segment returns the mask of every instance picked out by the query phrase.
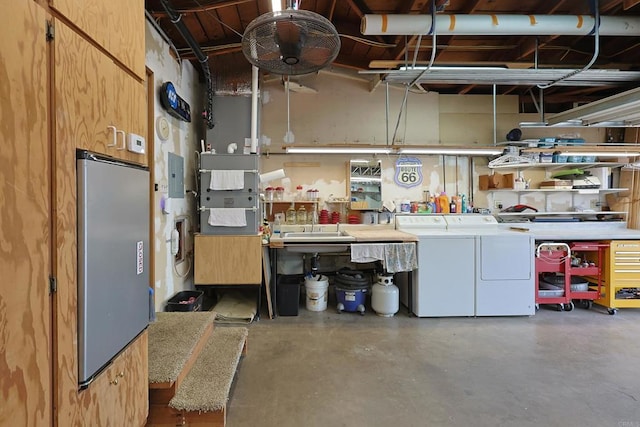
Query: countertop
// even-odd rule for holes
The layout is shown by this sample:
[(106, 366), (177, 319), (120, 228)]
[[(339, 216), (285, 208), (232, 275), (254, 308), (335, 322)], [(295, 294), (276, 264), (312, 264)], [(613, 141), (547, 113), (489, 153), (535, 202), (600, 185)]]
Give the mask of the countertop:
[[(507, 231), (523, 232), (532, 235), (535, 240), (556, 241), (614, 240), (640, 240), (640, 229), (628, 229), (625, 222), (590, 222), (540, 223), (524, 222), (522, 223), (499, 223), (499, 229)], [(414, 242), (418, 240), (416, 236), (408, 232), (396, 230), (391, 225), (341, 225), (340, 229), (356, 239), (351, 242), (340, 242), (345, 244), (371, 242)], [(269, 246), (273, 248), (281, 248), (285, 246), (284, 240), (273, 234)], [(302, 231), (302, 226), (289, 226), (292, 228), (282, 231)], [(335, 226), (326, 226), (326, 230), (336, 230)], [(333, 244), (328, 241), (322, 241), (317, 244)], [(295, 245), (299, 243), (286, 243)]]
[[(394, 229), (392, 225), (341, 225), (339, 229), (356, 239), (350, 242), (339, 242), (345, 244), (371, 242), (414, 242), (418, 240), (415, 235)], [(275, 234), (271, 236), (270, 243), (270, 248), (281, 248), (289, 244), (294, 245), (299, 244), (295, 242), (291, 243), (287, 243)], [(302, 226), (290, 226), (290, 229), (283, 228), (282, 232), (289, 231), (301, 231)], [(336, 228), (335, 224), (319, 227), (328, 231), (334, 231)], [(322, 241), (317, 244), (335, 244), (335, 242), (327, 241)], [(308, 245), (311, 242), (303, 242)]]
[(625, 222), (588, 222), (566, 223), (528, 223), (504, 223), (499, 225), (501, 229), (509, 230), (513, 227), (525, 232), (532, 234), (536, 240), (568, 241), (577, 240), (640, 240), (640, 230), (634, 229), (628, 229)]

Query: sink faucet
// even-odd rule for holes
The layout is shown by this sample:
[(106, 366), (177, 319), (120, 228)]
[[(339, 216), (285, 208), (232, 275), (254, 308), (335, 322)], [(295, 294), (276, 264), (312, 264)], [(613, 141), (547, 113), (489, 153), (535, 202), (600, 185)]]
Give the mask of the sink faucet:
[(337, 222), (336, 225), (336, 229), (337, 233), (340, 233), (340, 222)]
[(317, 216), (315, 211), (314, 211), (311, 218), (311, 234), (312, 232), (313, 234), (316, 223)]

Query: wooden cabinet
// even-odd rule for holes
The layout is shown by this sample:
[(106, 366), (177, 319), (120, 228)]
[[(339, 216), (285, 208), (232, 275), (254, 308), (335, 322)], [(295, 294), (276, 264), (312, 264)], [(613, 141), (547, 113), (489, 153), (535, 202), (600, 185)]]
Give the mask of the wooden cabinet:
[(0, 202), (2, 206), (0, 216), (0, 269), (2, 276), (0, 283), (0, 388), (2, 396), (0, 406), (0, 425), (52, 426), (51, 372), (52, 356), (51, 324), (52, 308), (49, 290), (49, 276), (51, 272), (51, 230), (50, 226), (51, 194), (51, 150), (48, 140), (49, 111), (48, 106), (46, 24), (46, 13), (33, 1), (12, 1), (3, 3), (3, 12), (0, 16), (0, 97), (4, 102), (0, 110), (0, 137), (3, 146), (0, 155)]
[(146, 136), (146, 94), (144, 86), (65, 24), (59, 21), (56, 24), (54, 84), (55, 90), (55, 117), (57, 142), (123, 159), (147, 165), (147, 155), (133, 153), (125, 149), (125, 137), (130, 133)]
[(261, 284), (262, 278), (262, 263), (261, 236), (257, 235), (231, 236), (196, 235), (194, 242), (195, 263), (194, 270), (194, 283), (198, 285), (208, 285)]
[[(110, 138), (105, 127), (108, 122), (123, 130), (146, 136), (146, 93), (142, 81), (112, 59), (112, 55), (97, 48), (73, 28), (52, 16), (37, 1), (8, 2), (0, 19), (0, 82), (0, 92), (5, 103), (0, 114), (0, 135), (6, 146), (0, 155), (1, 245), (0, 270), (4, 276), (0, 284), (0, 385), (1, 392), (0, 425), (13, 424), (41, 426), (108, 425), (144, 425), (148, 411), (148, 360), (147, 333), (143, 332), (84, 390), (79, 390), (78, 378), (76, 149), (85, 148), (142, 164), (147, 164), (146, 156), (106, 147)], [(126, 7), (118, 0), (121, 15), (129, 14), (144, 33), (143, 1), (136, 1)], [(89, 1), (73, 5), (74, 13), (89, 19), (98, 6), (115, 2)], [(144, 68), (144, 38), (127, 40), (127, 47)], [(108, 11), (95, 23), (93, 31), (122, 32), (121, 26), (101, 21), (108, 16)], [(55, 26), (54, 39), (47, 44), (47, 21)]]
[(104, 426), (142, 426), (146, 421), (148, 410), (148, 334), (146, 330), (119, 355), (115, 358), (110, 366), (106, 368), (88, 388), (78, 393), (79, 407), (83, 408), (82, 412), (78, 414), (76, 420), (69, 419), (67, 423), (58, 425), (70, 425), (74, 424)]
[[(57, 19), (55, 23), (53, 86), (55, 164), (53, 168), (54, 184), (53, 222), (55, 239), (54, 263), (58, 286), (55, 296), (55, 318), (54, 339), (56, 343), (54, 366), (57, 384), (54, 394), (58, 425), (143, 425), (146, 421), (148, 400), (147, 383), (146, 333), (136, 340), (104, 371), (84, 390), (78, 390), (78, 363), (77, 226), (76, 149), (86, 149), (142, 164), (147, 164), (147, 156), (116, 149), (122, 147), (122, 135), (118, 139), (118, 147), (108, 147), (112, 139), (108, 126), (112, 125), (124, 131), (146, 136), (146, 96), (143, 85), (67, 25)], [(126, 367), (125, 377), (118, 380), (118, 388), (110, 382), (116, 380), (115, 372)]]
[(145, 78), (145, 30), (144, 3), (140, 1), (120, 0), (50, 0), (51, 7), (55, 9), (130, 70), (141, 80)]

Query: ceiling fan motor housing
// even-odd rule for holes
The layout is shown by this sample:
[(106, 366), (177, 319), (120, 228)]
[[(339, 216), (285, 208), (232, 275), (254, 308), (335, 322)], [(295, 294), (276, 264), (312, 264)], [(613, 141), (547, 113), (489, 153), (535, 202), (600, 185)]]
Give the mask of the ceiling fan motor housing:
[(299, 75), (312, 73), (328, 66), (338, 55), (340, 48), (340, 38), (334, 26), (329, 20), (318, 14), (310, 11), (289, 9), (284, 11), (263, 14), (251, 22), (247, 27), (243, 35), (242, 46), (243, 52), (248, 61), (262, 70), (275, 74), (290, 75)]

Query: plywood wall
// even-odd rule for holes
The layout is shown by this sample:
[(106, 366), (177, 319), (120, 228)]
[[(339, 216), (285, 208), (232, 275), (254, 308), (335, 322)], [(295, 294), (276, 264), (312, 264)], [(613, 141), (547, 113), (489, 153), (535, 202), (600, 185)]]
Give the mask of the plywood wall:
[(51, 194), (51, 155), (48, 143), (48, 124), (47, 48), (45, 38), (45, 12), (32, 1), (18, 1), (4, 3), (0, 21), (0, 97), (4, 101), (0, 111), (0, 138), (2, 145), (0, 158), (0, 294), (0, 425), (18, 425), (45, 426), (52, 424), (52, 402), (50, 392), (52, 385), (51, 299), (49, 295), (49, 276), (51, 272), (51, 230), (50, 226)]

